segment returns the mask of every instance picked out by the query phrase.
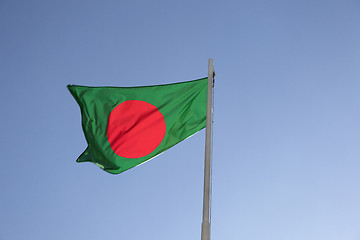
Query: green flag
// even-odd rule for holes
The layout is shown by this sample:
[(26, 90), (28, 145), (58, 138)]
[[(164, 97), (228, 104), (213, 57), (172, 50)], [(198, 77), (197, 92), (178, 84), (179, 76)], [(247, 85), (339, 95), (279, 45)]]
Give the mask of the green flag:
[(120, 173), (147, 161), (197, 132), (206, 126), (207, 84), (207, 78), (172, 84), (138, 87), (91, 87), (72, 85), (68, 85), (69, 90), (80, 106), (82, 119), (82, 126), (88, 146), (76, 162), (93, 162), (107, 172), (115, 174)]

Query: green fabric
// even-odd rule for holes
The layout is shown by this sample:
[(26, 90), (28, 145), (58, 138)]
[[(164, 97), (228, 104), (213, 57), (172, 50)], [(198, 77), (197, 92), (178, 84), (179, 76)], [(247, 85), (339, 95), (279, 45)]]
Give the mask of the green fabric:
[[(206, 126), (207, 79), (207, 77), (202, 79), (172, 84), (138, 87), (91, 87), (72, 85), (67, 86), (69, 90), (80, 106), (82, 119), (82, 126), (88, 145), (86, 149), (77, 160), (77, 162), (93, 162), (101, 168), (109, 173), (116, 174), (120, 173), (147, 161), (197, 132)], [(107, 127), (110, 114), (115, 107), (127, 100), (140, 100), (154, 105), (162, 114), (164, 118), (166, 126), (165, 136), (158, 147), (148, 155), (137, 158), (125, 158), (117, 155), (111, 147), (107, 135)]]

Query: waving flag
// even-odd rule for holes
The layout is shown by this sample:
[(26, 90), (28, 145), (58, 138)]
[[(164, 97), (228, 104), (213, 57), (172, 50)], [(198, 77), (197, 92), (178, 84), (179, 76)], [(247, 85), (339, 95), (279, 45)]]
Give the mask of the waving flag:
[(190, 81), (172, 84), (138, 87), (91, 87), (72, 85), (68, 85), (69, 90), (80, 106), (82, 119), (82, 126), (88, 146), (76, 162), (93, 162), (105, 171), (115, 174), (120, 173), (147, 161), (197, 132), (206, 126), (207, 78)]

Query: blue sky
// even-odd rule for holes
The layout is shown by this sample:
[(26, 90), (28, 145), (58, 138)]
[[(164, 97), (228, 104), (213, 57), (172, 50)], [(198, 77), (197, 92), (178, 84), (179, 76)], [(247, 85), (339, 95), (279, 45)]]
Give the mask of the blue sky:
[(213, 179), (212, 239), (283, 240), (356, 240), (360, 239), (360, 67), (360, 4), (359, 0), (249, 1), (110, 1), (16, 1), (0, 0), (0, 102), (1, 110), (0, 227), (0, 240), (47, 239), (135, 239), (200, 239), (203, 177), (204, 135), (202, 131), (149, 162), (119, 175), (108, 174), (91, 163), (77, 164), (75, 160), (87, 145), (81, 129), (80, 109), (66, 88), (67, 84), (98, 86), (136, 86), (169, 83), (206, 77), (208, 57), (213, 57), (216, 74)]

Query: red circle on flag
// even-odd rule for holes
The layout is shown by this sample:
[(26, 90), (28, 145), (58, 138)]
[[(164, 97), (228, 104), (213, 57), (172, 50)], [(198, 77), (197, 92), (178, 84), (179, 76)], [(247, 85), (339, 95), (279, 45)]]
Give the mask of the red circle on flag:
[(164, 118), (161, 112), (157, 108), (157, 107), (147, 102), (136, 100), (128, 100), (115, 107), (110, 114), (107, 127), (107, 136), (111, 147), (116, 154), (125, 158), (139, 158), (148, 155), (158, 147), (164, 138), (166, 131), (166, 126)]

